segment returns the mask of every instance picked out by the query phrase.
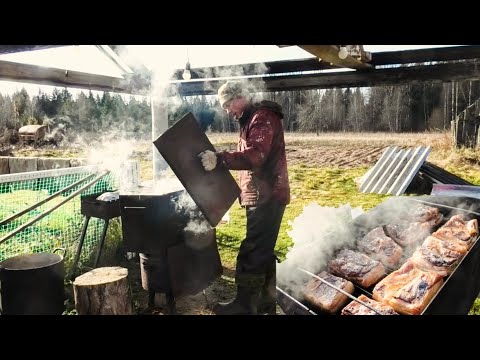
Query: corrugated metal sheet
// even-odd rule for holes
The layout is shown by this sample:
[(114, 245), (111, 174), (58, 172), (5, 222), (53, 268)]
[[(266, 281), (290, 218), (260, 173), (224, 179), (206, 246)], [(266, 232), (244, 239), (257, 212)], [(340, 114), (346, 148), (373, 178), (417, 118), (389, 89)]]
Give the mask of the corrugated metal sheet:
[(473, 185), (473, 184), (464, 179), (461, 178), (451, 173), (446, 170), (426, 161), (421, 167), (419, 171), (421, 173), (433, 183), (431, 184), (447, 184), (468, 185)]
[(362, 182), (359, 189), (361, 193), (367, 193), (390, 194), (398, 196), (403, 194), (426, 159), (431, 151), (431, 147), (420, 146), (416, 148), (403, 149), (396, 147), (390, 147), (386, 148), (383, 154), (373, 168), (367, 173)]

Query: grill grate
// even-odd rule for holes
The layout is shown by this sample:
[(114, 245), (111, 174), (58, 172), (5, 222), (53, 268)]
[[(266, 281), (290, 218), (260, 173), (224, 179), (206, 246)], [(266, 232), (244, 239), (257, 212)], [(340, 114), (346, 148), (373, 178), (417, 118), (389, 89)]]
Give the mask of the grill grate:
[[(451, 274), (446, 277), (443, 284), (423, 311), (421, 315), (466, 315), (480, 292), (480, 263), (478, 259), (480, 255), (480, 244), (478, 235), (468, 252), (464, 255)], [(467, 197), (437, 196), (423, 196), (421, 197), (404, 197), (392, 198), (354, 219), (353, 225), (356, 229), (354, 233), (355, 238), (363, 236), (365, 232), (381, 224), (392, 223), (398, 214), (398, 209), (407, 209), (419, 202), (429, 206), (437, 207), (444, 216), (442, 222), (435, 227), (431, 232), (440, 227), (454, 215), (460, 213), (466, 214), (468, 218), (480, 220), (480, 200)], [(311, 315), (316, 314), (320, 315), (324, 313), (302, 299), (294, 298), (291, 291), (286, 283), (277, 288), (277, 301), (285, 314)], [(372, 288), (364, 289), (355, 284), (355, 291), (353, 296), (357, 297), (363, 294), (372, 299)]]

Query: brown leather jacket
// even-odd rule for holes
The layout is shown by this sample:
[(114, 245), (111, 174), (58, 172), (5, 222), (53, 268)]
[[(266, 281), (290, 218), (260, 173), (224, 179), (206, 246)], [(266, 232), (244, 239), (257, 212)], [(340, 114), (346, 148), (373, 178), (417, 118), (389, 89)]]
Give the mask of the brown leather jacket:
[(252, 105), (250, 108), (246, 110), (240, 121), (240, 137), (236, 152), (217, 152), (218, 159), (230, 170), (240, 170), (240, 186), (241, 190), (240, 201), (241, 206), (253, 206), (268, 202), (272, 197), (276, 199), (282, 204), (287, 205), (290, 201), (290, 191), (287, 167), (284, 136), (282, 121), (283, 115), (279, 104), (269, 101), (264, 101)]

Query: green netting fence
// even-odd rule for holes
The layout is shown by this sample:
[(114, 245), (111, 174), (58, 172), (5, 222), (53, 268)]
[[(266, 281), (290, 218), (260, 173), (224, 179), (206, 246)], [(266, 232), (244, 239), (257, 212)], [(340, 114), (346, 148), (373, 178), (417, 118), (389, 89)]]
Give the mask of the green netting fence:
[[(0, 175), (0, 222), (38, 203), (52, 195), (78, 182), (79, 183), (61, 194), (28, 212), (0, 226), (0, 240), (15, 230), (64, 200), (93, 180), (95, 176), (91, 177), (84, 181), (78, 181), (93, 174), (100, 175), (99, 169), (94, 166), (84, 166), (80, 167)], [(114, 191), (118, 189), (118, 179), (111, 172), (99, 179), (95, 184), (79, 193), (47, 215), (0, 244), (0, 261), (17, 255), (41, 252), (50, 252), (57, 248), (66, 248), (66, 264), (70, 264), (75, 255), (79, 242), (84, 217), (81, 213), (81, 196), (109, 191)], [(103, 220), (91, 217), (82, 249), (80, 260), (82, 262), (89, 258), (99, 242), (104, 224)]]

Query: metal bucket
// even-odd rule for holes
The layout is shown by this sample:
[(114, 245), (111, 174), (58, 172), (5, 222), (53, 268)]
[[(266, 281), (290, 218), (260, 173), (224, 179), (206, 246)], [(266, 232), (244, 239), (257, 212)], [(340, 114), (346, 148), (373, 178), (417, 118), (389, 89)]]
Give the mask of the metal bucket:
[(171, 290), (169, 278), (167, 258), (166, 250), (161, 254), (152, 254), (140, 253), (141, 279), (143, 289), (150, 291), (162, 293), (170, 292)]
[[(3, 315), (61, 315), (64, 310), (64, 302), (65, 298), (64, 287), (65, 270), (64, 265), (65, 249), (56, 249), (51, 253), (37, 253), (20, 255), (3, 260), (0, 264), (0, 310)], [(61, 255), (54, 253), (58, 251), (63, 251)]]

